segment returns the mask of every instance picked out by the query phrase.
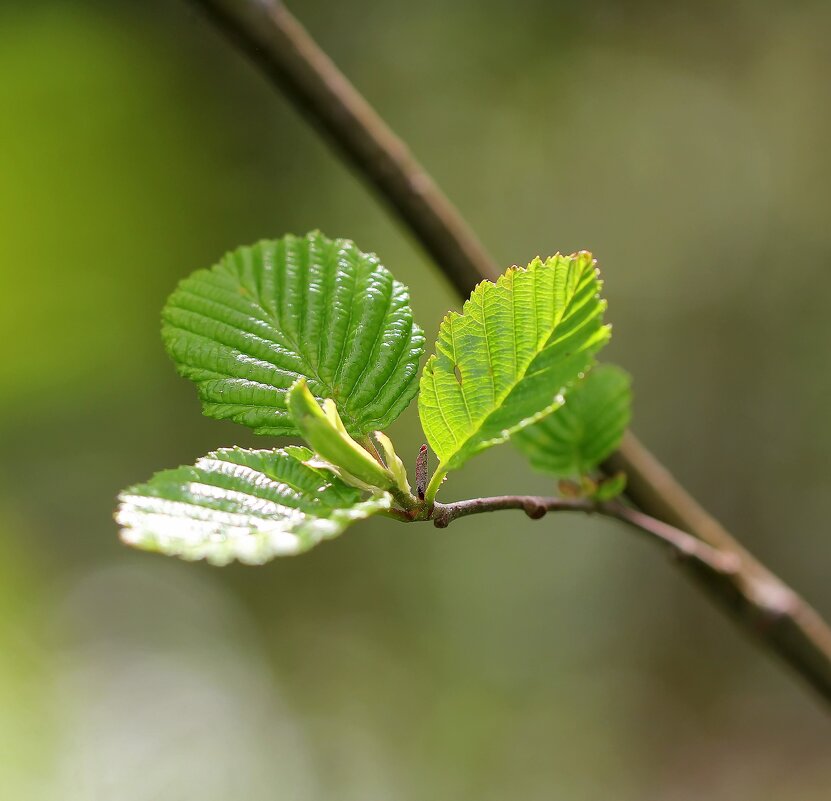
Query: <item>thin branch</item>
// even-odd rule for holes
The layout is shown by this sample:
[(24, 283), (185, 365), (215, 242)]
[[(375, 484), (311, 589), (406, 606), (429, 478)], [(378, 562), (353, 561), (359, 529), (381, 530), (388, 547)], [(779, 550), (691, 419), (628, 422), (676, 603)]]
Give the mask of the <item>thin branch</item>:
[[(279, 1), (275, 0), (192, 0), (242, 49), (324, 135), (350, 165), (396, 213), (464, 298), (481, 279), (493, 279), (500, 271), (453, 206), (403, 144)], [(631, 434), (610, 462), (611, 470), (623, 470), (629, 478), (628, 494), (645, 512), (692, 534), (738, 563), (738, 572), (727, 581), (713, 573), (703, 585), (749, 631), (780, 656), (831, 703), (831, 630), (810, 606), (741, 547), (670, 475)]]
[(457, 519), (467, 516), (503, 510), (522, 510), (531, 519), (539, 519), (549, 512), (572, 512), (596, 514), (618, 520), (647, 535), (650, 539), (666, 548), (678, 559), (694, 563), (698, 575), (716, 575), (719, 581), (729, 580), (741, 574), (741, 564), (733, 554), (725, 553), (710, 546), (690, 534), (616, 501), (600, 503), (584, 498), (506, 495), (471, 499), (445, 504), (435, 504), (432, 519), (436, 527), (444, 528)]
[[(783, 592), (765, 578), (757, 576), (754, 565), (748, 565), (736, 551), (717, 549), (682, 530), (617, 501), (596, 504), (587, 499), (554, 498), (531, 496), (496, 496), (468, 500), (447, 504), (437, 504), (433, 516), (434, 524), (441, 529), (460, 517), (507, 509), (522, 509), (531, 518), (538, 519), (549, 511), (562, 511), (594, 513), (622, 521), (664, 547), (676, 558), (678, 564), (735, 616), (762, 637), (774, 629), (784, 633), (792, 629), (796, 619), (806, 613), (806, 605), (788, 588)], [(786, 639), (777, 639), (777, 643), (786, 643)], [(790, 652), (783, 650), (782, 654), (787, 657)]]

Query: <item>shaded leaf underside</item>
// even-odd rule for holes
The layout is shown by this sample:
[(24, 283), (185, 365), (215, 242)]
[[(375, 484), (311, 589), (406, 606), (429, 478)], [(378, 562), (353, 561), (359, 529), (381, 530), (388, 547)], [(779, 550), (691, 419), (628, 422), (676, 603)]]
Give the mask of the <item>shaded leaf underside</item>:
[(631, 380), (626, 372), (616, 366), (603, 364), (596, 367), (584, 379), (568, 392), (565, 404), (543, 420), (518, 432), (513, 439), (516, 445), (528, 458), (534, 467), (561, 477), (583, 475), (595, 469), (618, 447), (631, 418)]

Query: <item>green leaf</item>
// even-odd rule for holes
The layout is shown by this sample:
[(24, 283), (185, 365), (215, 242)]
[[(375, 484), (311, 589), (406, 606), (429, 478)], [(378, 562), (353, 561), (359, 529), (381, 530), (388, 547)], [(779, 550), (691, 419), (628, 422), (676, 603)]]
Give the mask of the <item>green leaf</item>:
[(315, 398), (333, 398), (350, 433), (357, 436), (388, 425), (405, 409), (417, 390), (418, 364), (425, 344), (422, 332), (414, 322), (407, 288), (395, 280), (374, 254), (363, 254), (350, 240), (332, 240), (315, 231), (303, 237), (290, 235), (235, 250), (209, 270), (199, 270), (181, 282), (163, 310), (163, 340), (180, 373), (196, 383), (206, 416), (236, 421), (266, 435), (295, 435), (299, 433), (286, 408), (286, 392), (298, 378), (305, 377)]
[(627, 476), (624, 472), (619, 472), (607, 479), (601, 480), (593, 494), (593, 499), (599, 502), (607, 502), (619, 496), (625, 490), (627, 483)]
[(159, 472), (146, 483), (129, 488), (120, 495), (116, 521), (122, 526), (121, 537), (126, 544), (191, 560), (203, 559), (222, 566), (234, 560), (251, 564), (261, 564), (277, 556), (297, 554), (341, 533), (350, 523), (389, 508), (391, 496), (379, 492), (367, 499), (364, 493), (346, 484), (329, 471), (304, 464), (314, 456), (308, 448), (292, 447), (287, 449), (269, 450), (223, 449), (207, 455), (194, 465)]
[(381, 454), (388, 469), (395, 479), (396, 485), (399, 490), (407, 495), (412, 495), (408, 479), (406, 469), (403, 462), (395, 450), (392, 442), (382, 431), (376, 431), (373, 435), (381, 450)]
[(431, 356), (423, 370), (418, 407), (426, 436), (440, 463), (427, 494), (430, 501), (447, 470), (455, 469), (480, 450), (505, 441), (514, 432), (550, 413), (563, 402), (562, 394), (592, 366), (595, 353), (608, 341), (609, 329), (601, 323), (606, 303), (598, 295), (601, 286), (594, 261), (589, 253), (582, 252), (571, 256), (555, 255), (544, 262), (537, 258), (526, 268), (510, 268), (495, 284), (487, 281), (478, 285), (460, 313), (451, 312), (441, 324), (435, 355)]
[(527, 456), (534, 467), (557, 476), (576, 476), (585, 475), (592, 471), (618, 447), (631, 418), (631, 379), (625, 371), (612, 365), (603, 364), (598, 366), (566, 394), (564, 405), (548, 417), (516, 434), (513, 439), (517, 447)]
[(378, 488), (385, 491), (397, 485), (394, 475), (377, 461), (346, 432), (334, 402), (330, 399), (325, 399), (322, 408), (311, 394), (304, 379), (300, 379), (289, 389), (287, 402), (290, 413), (302, 436), (317, 454), (343, 472), (342, 477), (354, 486)]

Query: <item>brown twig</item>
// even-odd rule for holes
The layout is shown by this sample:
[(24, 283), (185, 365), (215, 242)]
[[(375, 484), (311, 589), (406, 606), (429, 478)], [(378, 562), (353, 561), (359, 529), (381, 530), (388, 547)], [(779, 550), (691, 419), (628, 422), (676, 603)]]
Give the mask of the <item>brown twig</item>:
[(741, 575), (741, 562), (731, 554), (723, 552), (708, 545), (692, 535), (617, 501), (598, 503), (586, 498), (506, 495), (471, 499), (445, 504), (435, 503), (431, 518), (437, 528), (444, 528), (457, 519), (472, 515), (503, 510), (522, 510), (531, 519), (539, 519), (549, 512), (575, 512), (601, 515), (621, 521), (643, 533), (666, 548), (678, 559), (697, 563), (696, 567), (699, 574), (716, 574), (720, 579)]
[[(499, 271), (463, 219), (407, 149), (282, 4), (276, 0), (193, 0), (263, 71), (325, 136), (357, 173), (380, 195), (428, 252), (461, 295), (465, 297), (479, 280), (495, 278)], [(668, 473), (631, 434), (610, 462), (610, 469), (624, 471), (629, 479), (628, 494), (640, 508), (670, 525), (687, 531), (737, 564), (736, 572), (708, 574), (703, 586), (749, 631), (779, 655), (820, 693), (827, 702), (831, 702), (831, 629), (809, 605), (740, 546)], [(626, 522), (635, 524), (636, 510), (628, 510)], [(681, 560), (681, 564), (698, 565), (698, 561)]]

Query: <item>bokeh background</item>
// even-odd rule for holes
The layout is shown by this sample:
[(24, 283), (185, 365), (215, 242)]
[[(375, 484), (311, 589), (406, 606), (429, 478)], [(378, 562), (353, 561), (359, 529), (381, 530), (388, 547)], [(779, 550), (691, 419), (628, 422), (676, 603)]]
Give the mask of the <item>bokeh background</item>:
[[(459, 301), (420, 250), (262, 78), (186, 2), (75, 2), (2, 3), (0, 22), (0, 798), (27, 801), (228, 801), (602, 800), (815, 801), (831, 798), (831, 735), (827, 714), (798, 682), (746, 640), (651, 546), (611, 523), (557, 515), (536, 523), (508, 513), (460, 521), (447, 531), (375, 520), (308, 554), (258, 568), (212, 568), (130, 551), (119, 544), (111, 517), (118, 489), (226, 444), (266, 444), (234, 426), (203, 419), (192, 386), (177, 377), (160, 344), (158, 311), (177, 280), (238, 244), (318, 227), (376, 252), (411, 289), (416, 314), (432, 338), (443, 312)], [(558, 250), (593, 249), (603, 266), (615, 335), (610, 355), (636, 377), (636, 431), (727, 525), (827, 615), (831, 615), (829, 574), (831, 278), (831, 3), (474, 0), (405, 2), (296, 0), (292, 9), (426, 164), (504, 266)], [(480, 456), (444, 487), (447, 497), (551, 489), (506, 446)], [(412, 408), (392, 428), (400, 451), (415, 455), (422, 437)]]

